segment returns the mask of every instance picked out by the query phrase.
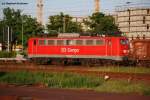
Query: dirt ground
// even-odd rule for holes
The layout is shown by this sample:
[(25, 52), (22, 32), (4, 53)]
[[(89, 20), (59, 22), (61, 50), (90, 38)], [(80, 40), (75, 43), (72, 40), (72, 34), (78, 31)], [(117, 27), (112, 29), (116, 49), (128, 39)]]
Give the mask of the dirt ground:
[(4, 86), (0, 86), (0, 100), (121, 100), (150, 100), (150, 96), (145, 96), (137, 94), (124, 94), (106, 93), (101, 93), (93, 91), (87, 90), (81, 90), (63, 89), (54, 89), (48, 88), (30, 87), (22, 87), (24, 86), (16, 87), (10, 86), (8, 87)]

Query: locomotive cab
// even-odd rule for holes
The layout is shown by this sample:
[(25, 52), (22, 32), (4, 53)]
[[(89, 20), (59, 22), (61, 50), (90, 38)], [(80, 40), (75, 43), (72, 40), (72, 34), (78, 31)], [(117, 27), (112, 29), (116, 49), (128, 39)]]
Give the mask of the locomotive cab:
[(128, 39), (120, 39), (120, 44), (121, 48), (120, 46), (121, 50), (121, 53), (124, 55), (128, 55), (129, 51), (129, 43)]
[(128, 59), (129, 49), (129, 40), (126, 38), (121, 38), (120, 41), (120, 55), (123, 56), (123, 60), (127, 60)]
[(37, 48), (36, 50), (37, 47), (37, 39), (36, 38), (32, 38), (28, 40), (28, 55), (29, 59), (32, 55), (32, 58), (36, 53)]
[(121, 61), (127, 59), (127, 58), (129, 51), (129, 43), (127, 38), (125, 37), (107, 37), (105, 41), (106, 41), (106, 50), (107, 58), (110, 57), (110, 59), (118, 61)]

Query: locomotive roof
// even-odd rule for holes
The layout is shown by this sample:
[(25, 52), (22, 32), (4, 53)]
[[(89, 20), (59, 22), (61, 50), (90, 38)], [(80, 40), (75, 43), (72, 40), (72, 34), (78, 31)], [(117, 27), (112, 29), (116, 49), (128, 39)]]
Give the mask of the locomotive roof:
[(29, 39), (103, 39), (116, 38), (127, 38), (122, 36), (118, 37), (114, 37), (116, 36), (112, 37), (109, 37), (97, 36), (92, 37), (94, 36), (82, 36), (78, 37), (33, 37)]

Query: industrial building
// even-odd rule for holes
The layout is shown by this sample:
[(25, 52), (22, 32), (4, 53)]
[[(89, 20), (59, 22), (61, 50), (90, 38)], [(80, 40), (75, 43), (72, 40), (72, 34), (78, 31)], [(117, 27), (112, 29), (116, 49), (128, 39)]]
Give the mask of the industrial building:
[(126, 34), (126, 36), (131, 37), (144, 37), (142, 36), (150, 37), (150, 7), (126, 7), (124, 8), (118, 8), (116, 11), (116, 15), (115, 17), (116, 23), (121, 31), (122, 32)]

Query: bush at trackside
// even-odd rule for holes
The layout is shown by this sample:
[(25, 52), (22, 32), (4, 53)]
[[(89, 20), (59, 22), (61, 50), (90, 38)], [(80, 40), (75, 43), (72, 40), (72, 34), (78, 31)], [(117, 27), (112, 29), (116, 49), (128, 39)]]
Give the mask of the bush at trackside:
[(13, 52), (1, 51), (0, 52), (0, 58), (12, 58), (16, 57), (16, 52), (12, 51)]

